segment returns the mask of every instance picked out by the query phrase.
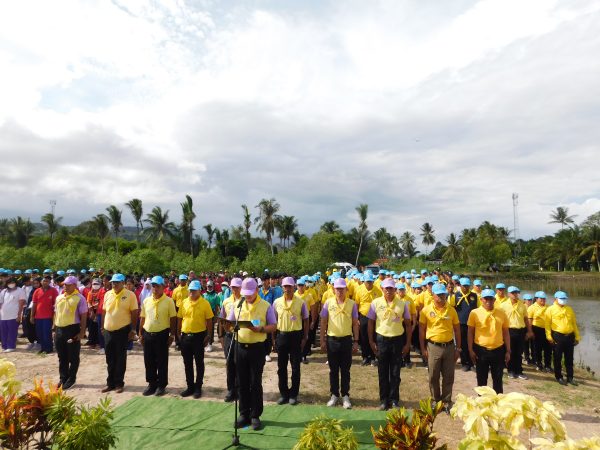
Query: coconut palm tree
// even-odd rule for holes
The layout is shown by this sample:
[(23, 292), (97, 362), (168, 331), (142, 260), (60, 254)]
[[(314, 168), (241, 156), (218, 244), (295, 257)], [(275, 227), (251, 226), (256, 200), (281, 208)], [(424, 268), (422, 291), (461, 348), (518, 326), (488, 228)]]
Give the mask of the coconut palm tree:
[(9, 223), (9, 231), (13, 238), (15, 242), (17, 248), (22, 248), (26, 246), (34, 231), (34, 227), (29, 218), (24, 220), (22, 217), (18, 216), (18, 217), (11, 219)]
[(410, 258), (414, 257), (417, 253), (415, 244), (416, 238), (411, 232), (407, 231), (401, 235), (399, 242), (402, 249), (406, 257)]
[(41, 221), (47, 226), (48, 232), (50, 239), (50, 243), (52, 246), (54, 236), (58, 230), (60, 226), (60, 222), (62, 221), (62, 217), (57, 217), (52, 213), (48, 213), (41, 217)]
[(115, 242), (116, 250), (118, 253), (118, 236), (119, 232), (123, 225), (122, 222), (122, 211), (118, 209), (114, 204), (106, 208), (106, 210), (108, 213), (108, 221), (109, 219), (111, 229), (115, 236)]
[(247, 246), (248, 249), (250, 245), (250, 237), (251, 239), (250, 229), (252, 224), (251, 215), (249, 211), (248, 207), (246, 204), (242, 204), (241, 206), (243, 210), (243, 226), (245, 231), (244, 234), (245, 239)]
[(212, 227), (212, 224), (207, 224), (203, 226), (203, 227), (207, 234), (208, 249), (209, 248), (211, 248), (215, 233), (217, 230)]
[(447, 247), (443, 255), (444, 261), (448, 261), (453, 262), (458, 260), (461, 256), (461, 247), (459, 241), (454, 233), (450, 233), (450, 234), (446, 239)]
[(8, 238), (10, 234), (10, 226), (9, 219), (5, 218), (1, 218), (3, 219), (0, 219), (0, 239), (4, 240)]
[(262, 199), (255, 207), (259, 209), (259, 214), (254, 221), (257, 226), (257, 230), (265, 233), (267, 242), (271, 250), (272, 255), (274, 254), (274, 250), (272, 242), (272, 237), (275, 231), (275, 223), (278, 217), (277, 213), (281, 207), (274, 198), (270, 199)]
[(101, 246), (101, 252), (104, 253), (104, 245), (106, 238), (110, 235), (109, 221), (106, 215), (102, 214), (97, 214), (99, 215), (94, 216), (89, 223), (91, 229), (95, 235), (99, 238)]
[(186, 195), (186, 201), (180, 204), (182, 209), (182, 224), (181, 228), (183, 232), (183, 238), (189, 245), (189, 249), (193, 257), (193, 230), (194, 232), (193, 222), (196, 217), (196, 215), (193, 210), (193, 202), (192, 198), (188, 195)]
[(565, 225), (574, 224), (574, 219), (576, 215), (569, 216), (568, 212), (568, 208), (560, 206), (556, 208), (556, 211), (551, 212), (550, 217), (552, 220), (548, 222), (549, 224), (556, 223), (561, 225), (561, 230), (563, 230)]
[(275, 223), (275, 227), (278, 231), (279, 237), (283, 247), (289, 247), (289, 240), (297, 230), (297, 219), (293, 216), (281, 216), (277, 218)]
[(374, 242), (378, 252), (378, 254), (381, 258), (385, 254), (384, 249), (391, 236), (387, 231), (386, 228), (382, 227), (374, 232), (373, 235)]
[(156, 205), (143, 221), (149, 225), (145, 228), (143, 233), (147, 239), (157, 241), (162, 243), (165, 237), (173, 238), (176, 228), (174, 223), (169, 221), (169, 211), (167, 210), (163, 213), (162, 209)]
[(340, 232), (342, 231), (339, 225), (336, 221), (328, 221), (324, 223), (320, 226), (320, 231), (327, 233), (333, 233)]
[(220, 229), (215, 229), (216, 246), (221, 250), (222, 256), (226, 257), (228, 253), (229, 243), (230, 245), (230, 240), (229, 231), (226, 229), (218, 230)]
[(426, 249), (426, 255), (425, 255), (427, 258), (429, 244), (430, 245), (436, 244), (435, 243), (435, 239), (434, 230), (432, 226), (428, 223), (427, 222), (422, 225), (420, 234), (422, 238), (422, 243), (425, 245)]
[(140, 230), (143, 230), (143, 224), (142, 220), (143, 214), (143, 207), (141, 199), (134, 198), (125, 204), (129, 209), (136, 223), (137, 239), (138, 243), (140, 240)]
[(591, 263), (596, 262), (598, 272), (600, 272), (600, 226), (591, 226), (587, 231), (585, 237), (585, 246), (581, 252), (579, 256), (590, 256)]
[(357, 229), (360, 235), (359, 246), (356, 258), (355, 266), (358, 266), (358, 262), (362, 248), (363, 242), (365, 237), (368, 230), (368, 225), (366, 221), (368, 216), (368, 204), (361, 204), (355, 208), (359, 216), (359, 225)]

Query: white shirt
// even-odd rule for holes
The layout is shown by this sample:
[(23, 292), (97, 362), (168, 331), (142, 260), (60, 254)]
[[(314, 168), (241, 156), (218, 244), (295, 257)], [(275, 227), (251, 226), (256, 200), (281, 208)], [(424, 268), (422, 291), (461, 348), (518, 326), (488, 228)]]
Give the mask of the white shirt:
[(25, 294), (22, 288), (18, 287), (12, 290), (4, 289), (0, 294), (0, 320), (13, 320), (17, 319), (19, 310), (19, 301), (21, 300), (26, 301)]

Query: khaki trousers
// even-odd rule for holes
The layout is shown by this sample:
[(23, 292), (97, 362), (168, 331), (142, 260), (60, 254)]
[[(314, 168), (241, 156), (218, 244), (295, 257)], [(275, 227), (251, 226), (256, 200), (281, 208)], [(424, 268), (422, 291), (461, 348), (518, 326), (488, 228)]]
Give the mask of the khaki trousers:
[[(428, 371), (430, 392), (435, 402), (442, 401), (445, 403), (451, 402), (454, 379), (455, 363), (455, 346), (453, 343), (444, 347), (428, 342)], [(440, 389), (440, 373), (442, 377), (441, 392)]]

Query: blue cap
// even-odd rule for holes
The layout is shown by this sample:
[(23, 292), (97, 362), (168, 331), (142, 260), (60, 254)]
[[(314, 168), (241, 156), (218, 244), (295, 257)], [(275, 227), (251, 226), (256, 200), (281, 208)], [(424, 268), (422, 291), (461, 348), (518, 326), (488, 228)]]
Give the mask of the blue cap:
[(95, 268), (91, 267), (89, 268), (89, 272), (94, 272), (97, 270)]
[(415, 289), (421, 287), (421, 284), (419, 282), (415, 281), (414, 280), (411, 284), (411, 288)]
[(188, 276), (184, 274), (180, 274), (182, 275), (179, 275), (179, 280), (188, 280)]
[(421, 275), (426, 274), (429, 272), (425, 269), (422, 269), (421, 271)]
[[(189, 284), (188, 289), (189, 290), (201, 290), (201, 286), (200, 281), (196, 280), (194, 280)], [(158, 284), (160, 283), (156, 283), (154, 284)], [(153, 281), (152, 281), (153, 283), (155, 282)]]
[(397, 283), (396, 285), (396, 289), (406, 289), (406, 285), (403, 283)]
[(124, 275), (119, 273), (114, 273), (110, 281), (111, 282), (123, 282), (125, 281), (125, 277)]
[(482, 298), (491, 297), (495, 298), (495, 292), (491, 289), (484, 289), (482, 292), (481, 296)]
[(33, 270), (34, 273), (39, 273), (39, 269), (36, 268), (34, 269)]
[(554, 295), (555, 298), (558, 299), (568, 299), (568, 296), (566, 292), (562, 291), (556, 291)]
[(48, 268), (46, 269), (44, 269), (43, 274), (47, 274), (52, 273), (52, 270)]
[(543, 291), (536, 291), (534, 295), (535, 298), (540, 298), (545, 299), (547, 298), (545, 292)]
[(296, 282), (297, 285), (305, 285), (306, 281), (306, 278), (304, 277), (300, 277)]
[(460, 278), (459, 281), (461, 286), (470, 286), (471, 284), (471, 282), (469, 278), (467, 277), (462, 277), (464, 278)]
[(61, 270), (60, 270), (55, 273), (60, 276), (61, 276), (65, 275), (65, 271)]
[(367, 273), (363, 274), (363, 281), (366, 282), (373, 282), (375, 278), (374, 277), (372, 273)]
[(154, 276), (151, 280), (151, 284), (165, 285), (164, 280), (162, 276), (156, 275), (158, 276)]
[(405, 278), (407, 279), (411, 279), (413, 278), (411, 274), (406, 274)]
[(398, 274), (393, 274), (393, 279), (397, 280), (400, 279), (400, 275)]
[(519, 292), (520, 292), (520, 289), (518, 287), (514, 286), (509, 286), (508, 289), (508, 293)]
[(435, 283), (432, 289), (433, 293), (434, 294), (436, 295), (447, 294), (446, 286), (442, 284), (438, 283), (436, 285)]
[(388, 272), (386, 271), (388, 270), (382, 269), (378, 272), (380, 273), (378, 274), (387, 275)]
[(32, 269), (28, 269), (23, 273), (28, 274), (29, 274), (33, 273)]
[(14, 271), (15, 276), (16, 275), (20, 275), (22, 274), (21, 270), (18, 269)]
[(430, 277), (426, 277), (424, 281), (424, 284), (434, 284), (434, 282)]
[(503, 283), (497, 283), (495, 287), (495, 289), (505, 289), (506, 287), (507, 286)]
[(10, 269), (5, 269), (4, 273), (7, 275), (12, 275), (13, 273), (14, 272)]
[(454, 275), (450, 278), (454, 281), (456, 281), (460, 279), (461, 278), (457, 275)]
[(533, 295), (529, 294), (524, 294), (523, 296), (523, 300), (528, 301), (534, 300), (533, 299)]
[(81, 269), (80, 272), (82, 274), (87, 274), (87, 271), (85, 269)]
[(73, 269), (68, 269), (67, 272), (69, 274), (74, 274), (77, 272)]
[(429, 278), (431, 278), (431, 280), (435, 282), (439, 281), (439, 277), (437, 275), (433, 275)]
[(480, 286), (482, 285), (482, 281), (479, 279), (475, 279), (473, 283), (474, 286)]

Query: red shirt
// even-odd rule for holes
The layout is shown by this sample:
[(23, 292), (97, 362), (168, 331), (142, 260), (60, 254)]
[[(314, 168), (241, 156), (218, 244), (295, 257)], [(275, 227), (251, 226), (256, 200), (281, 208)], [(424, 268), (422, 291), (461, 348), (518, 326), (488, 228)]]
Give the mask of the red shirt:
[(97, 314), (102, 315), (103, 313), (103, 303), (105, 294), (107, 291), (103, 286), (99, 291), (99, 297), (100, 299), (98, 307)]
[(54, 307), (56, 299), (58, 295), (57, 291), (53, 288), (49, 287), (45, 292), (42, 288), (37, 288), (33, 294), (32, 301), (36, 306), (35, 319), (52, 319), (54, 314)]

